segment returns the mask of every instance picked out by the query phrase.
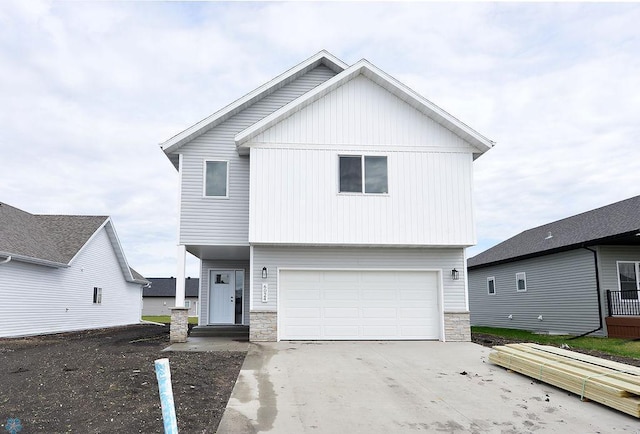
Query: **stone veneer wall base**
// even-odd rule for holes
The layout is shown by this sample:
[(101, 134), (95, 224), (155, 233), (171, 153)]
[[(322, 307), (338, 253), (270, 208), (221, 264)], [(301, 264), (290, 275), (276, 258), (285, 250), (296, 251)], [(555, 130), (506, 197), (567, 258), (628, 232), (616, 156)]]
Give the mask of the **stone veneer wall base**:
[(171, 307), (170, 341), (172, 343), (182, 343), (187, 342), (188, 332), (188, 316), (189, 308), (183, 307)]
[(470, 318), (470, 312), (444, 312), (445, 340), (449, 342), (467, 342), (471, 341)]
[(261, 311), (250, 311), (250, 333), (249, 340), (253, 342), (273, 342), (277, 341), (277, 312)]

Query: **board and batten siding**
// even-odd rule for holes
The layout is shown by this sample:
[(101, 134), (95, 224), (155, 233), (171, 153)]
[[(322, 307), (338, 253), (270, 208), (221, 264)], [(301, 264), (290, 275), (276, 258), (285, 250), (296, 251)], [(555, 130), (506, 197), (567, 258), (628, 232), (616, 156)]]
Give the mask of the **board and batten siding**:
[(395, 152), (392, 147), (382, 147), (359, 153), (369, 155), (387, 155), (389, 194), (363, 194), (339, 193), (339, 154), (359, 154), (356, 149), (290, 149), (257, 147), (251, 150), (251, 216), (249, 238), (250, 243), (327, 244), (434, 246), (469, 246), (475, 244), (475, 230), (472, 204), (472, 153), (441, 153), (408, 151)]
[(361, 74), (251, 139), (252, 144), (272, 143), (277, 144), (304, 144), (351, 145), (364, 144), (385, 146), (399, 144), (410, 146), (428, 147), (434, 150), (472, 152), (478, 151), (461, 138), (442, 126), (389, 91)]
[[(253, 251), (253, 311), (277, 311), (278, 269), (315, 269), (334, 270), (347, 269), (400, 270), (404, 269), (419, 270), (442, 270), (443, 290), (443, 306), (445, 312), (467, 312), (467, 306), (464, 281), (464, 273), (460, 272), (460, 279), (455, 281), (450, 278), (450, 271), (454, 268), (464, 271), (464, 252), (462, 248), (368, 248), (334, 247), (254, 246)], [(267, 303), (262, 302), (262, 283), (269, 284), (269, 298)], [(263, 267), (267, 267), (269, 276), (265, 279), (261, 278)]]
[[(179, 243), (187, 245), (248, 245), (249, 209), (249, 157), (238, 155), (234, 139), (235, 135), (296, 98), (334, 76), (335, 72), (324, 66), (319, 66), (301, 77), (275, 91), (224, 122), (184, 145), (179, 151), (182, 155), (181, 166), (181, 191)], [(221, 160), (228, 161), (228, 198), (218, 198), (204, 197), (203, 185), (204, 164), (205, 160)]]
[[(593, 253), (585, 249), (577, 249), (571, 251), (558, 253), (504, 264), (469, 270), (469, 301), (472, 325), (520, 329), (539, 332), (579, 334), (595, 329), (599, 326), (599, 319), (594, 259)], [(526, 272), (526, 292), (516, 292), (516, 273)], [(495, 294), (489, 296), (487, 286), (487, 277), (495, 277)], [(539, 314), (543, 317), (542, 322), (538, 318)]]
[[(4, 337), (52, 333), (134, 324), (140, 322), (142, 305), (142, 285), (126, 281), (117, 258), (105, 229), (101, 228), (98, 232), (79, 253), (68, 268), (54, 268), (20, 262), (14, 260), (0, 266), (0, 337)], [(93, 287), (102, 287), (102, 304), (93, 304)]]
[(249, 324), (250, 294), (249, 265), (249, 261), (201, 260), (200, 290), (199, 296), (200, 304), (199, 325), (205, 325), (209, 324), (209, 284), (211, 270), (245, 270), (244, 281), (243, 304), (243, 324)]

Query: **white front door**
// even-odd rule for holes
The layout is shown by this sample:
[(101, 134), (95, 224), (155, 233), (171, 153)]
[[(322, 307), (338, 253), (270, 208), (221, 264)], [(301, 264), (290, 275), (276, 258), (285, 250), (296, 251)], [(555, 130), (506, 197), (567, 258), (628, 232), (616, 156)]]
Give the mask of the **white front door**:
[(235, 320), (235, 272), (232, 270), (211, 270), (210, 275), (209, 308), (209, 324), (234, 324)]

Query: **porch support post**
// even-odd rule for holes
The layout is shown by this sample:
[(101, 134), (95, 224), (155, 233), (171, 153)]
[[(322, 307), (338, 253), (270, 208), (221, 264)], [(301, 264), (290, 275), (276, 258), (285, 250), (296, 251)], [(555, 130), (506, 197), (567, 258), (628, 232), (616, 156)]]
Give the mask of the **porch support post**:
[(188, 335), (188, 309), (184, 307), (185, 295), (185, 275), (186, 253), (186, 249), (184, 245), (178, 245), (177, 253), (178, 265), (176, 283), (175, 307), (171, 308), (170, 342), (177, 343), (186, 342)]
[(186, 247), (183, 245), (177, 245), (177, 256), (178, 262), (177, 273), (176, 286), (175, 303), (175, 307), (184, 307), (185, 297), (185, 283), (186, 253)]

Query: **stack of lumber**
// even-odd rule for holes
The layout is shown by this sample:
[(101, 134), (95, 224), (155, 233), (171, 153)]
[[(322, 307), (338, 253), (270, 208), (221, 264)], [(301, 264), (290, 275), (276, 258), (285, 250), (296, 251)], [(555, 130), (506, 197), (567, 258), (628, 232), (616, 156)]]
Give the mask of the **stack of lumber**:
[(631, 415), (640, 418), (640, 368), (566, 350), (559, 348), (529, 343), (525, 344), (511, 344), (493, 347), (494, 351), (490, 353), (489, 360), (493, 363), (579, 395), (583, 400), (587, 399), (595, 401)]

